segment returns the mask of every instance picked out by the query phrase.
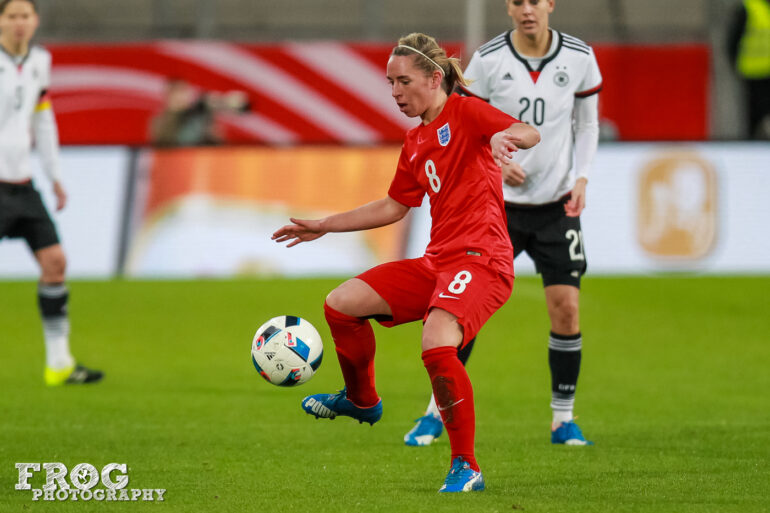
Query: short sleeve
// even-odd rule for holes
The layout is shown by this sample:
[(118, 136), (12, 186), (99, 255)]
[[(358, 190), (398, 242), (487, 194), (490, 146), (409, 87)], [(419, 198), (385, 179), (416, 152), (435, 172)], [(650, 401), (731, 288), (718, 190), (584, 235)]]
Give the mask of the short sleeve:
[(582, 98), (598, 93), (602, 88), (602, 78), (596, 58), (592, 48), (588, 57), (588, 63), (585, 75), (584, 76), (575, 93), (575, 97)]
[(464, 119), (472, 124), (475, 132), (482, 134), (486, 142), (496, 133), (506, 129), (519, 120), (505, 113), (482, 100), (477, 98), (466, 98), (464, 105)]
[(464, 73), (464, 77), (471, 83), (463, 88), (474, 95), (484, 99), (489, 99), (490, 95), (489, 85), (487, 75), (484, 71), (482, 59), (478, 51), (475, 51)]
[(407, 146), (406, 142), (402, 148), (396, 172), (389, 189), (388, 194), (394, 200), (408, 207), (419, 207), (422, 203), (425, 191), (421, 186), (412, 173), (408, 158)]

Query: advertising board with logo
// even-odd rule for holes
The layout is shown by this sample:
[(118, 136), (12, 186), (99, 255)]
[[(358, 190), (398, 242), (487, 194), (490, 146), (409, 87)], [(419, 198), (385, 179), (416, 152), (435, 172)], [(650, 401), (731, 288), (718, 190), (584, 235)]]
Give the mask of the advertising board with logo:
[[(238, 275), (281, 276), (349, 275), (385, 261), (422, 255), (431, 229), (428, 199), (404, 220), (388, 227), (365, 232), (335, 234), (289, 249), (270, 240), (270, 235), (292, 217), (314, 218), (349, 209), (385, 196), (395, 170), (400, 147), (359, 147), (306, 146), (280, 148), (252, 147), (183, 149), (158, 151), (117, 148), (64, 148), (62, 162), (64, 181), (71, 198), (65, 211), (53, 214), (67, 254), (70, 278), (109, 278), (121, 274), (131, 277), (225, 277)], [(732, 273), (770, 273), (770, 238), (765, 236), (770, 207), (763, 192), (770, 190), (770, 147), (767, 143), (617, 143), (601, 145), (590, 173), (586, 208), (581, 217), (583, 246), (589, 274), (641, 274), (661, 272)], [(22, 240), (0, 240), (0, 279), (36, 279), (39, 270)], [(514, 263), (517, 275), (534, 274), (534, 266), (524, 253)], [(50, 185), (42, 177), (37, 183), (51, 209)]]

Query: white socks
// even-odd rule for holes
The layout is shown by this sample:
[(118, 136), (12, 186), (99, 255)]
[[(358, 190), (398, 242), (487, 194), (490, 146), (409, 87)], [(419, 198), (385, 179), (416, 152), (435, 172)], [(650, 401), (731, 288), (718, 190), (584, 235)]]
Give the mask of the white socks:
[(436, 403), (434, 395), (432, 393), (431, 398), (428, 407), (426, 411), (426, 414), (431, 414), (435, 417), (441, 420), (441, 416)]
[(46, 366), (57, 371), (71, 367), (76, 363), (70, 352), (69, 343), (69, 321), (67, 317), (58, 317), (60, 318), (46, 319), (43, 320), (43, 329), (45, 338), (46, 354)]
[(553, 410), (553, 426), (557, 427), (563, 422), (570, 422), (573, 418), (573, 410)]

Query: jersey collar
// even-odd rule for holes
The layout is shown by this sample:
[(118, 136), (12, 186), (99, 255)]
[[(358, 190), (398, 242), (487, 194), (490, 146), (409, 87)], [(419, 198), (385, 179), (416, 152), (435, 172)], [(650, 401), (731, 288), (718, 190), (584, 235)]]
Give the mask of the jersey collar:
[(540, 73), (549, 62), (556, 58), (560, 51), (563, 43), (563, 39), (561, 33), (551, 28), (552, 32), (558, 39), (556, 50), (548, 57), (542, 59), (537, 70), (532, 69), (528, 60), (518, 53), (513, 45), (512, 38), (513, 30), (509, 31), (505, 39), (508, 46), (514, 57), (520, 61), (531, 74), (533, 72)]
[(0, 54), (4, 55), (16, 66), (21, 69), (29, 57), (32, 50), (32, 45), (30, 44), (28, 48), (27, 53), (22, 57), (20, 61), (19, 60), (17, 64), (17, 57), (9, 53), (4, 46), (0, 45)]

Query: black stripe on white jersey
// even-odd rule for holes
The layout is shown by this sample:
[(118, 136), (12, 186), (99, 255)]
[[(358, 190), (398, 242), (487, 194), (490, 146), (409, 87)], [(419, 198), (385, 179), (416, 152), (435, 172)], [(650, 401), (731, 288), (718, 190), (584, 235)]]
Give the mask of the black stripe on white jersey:
[(570, 43), (568, 43), (564, 42), (563, 45), (566, 49), (567, 48), (583, 53), (587, 55), (590, 55), (590, 51), (588, 49), (581, 47), (575, 46)]
[(478, 51), (481, 52), (485, 50), (492, 45), (494, 45), (500, 42), (504, 42), (507, 32), (504, 32), (486, 43), (485, 43), (479, 47)]
[(480, 47), (478, 51), (481, 56), (485, 56), (490, 54), (505, 46), (506, 42), (504, 37), (498, 37), (493, 40), (489, 43)]
[(482, 57), (490, 54), (500, 49), (505, 47), (506, 45), (505, 41), (501, 41), (500, 43), (494, 46), (488, 48), (479, 52)]
[(589, 46), (583, 41), (579, 39), (572, 36), (566, 34), (562, 34), (563, 38), (564, 41), (567, 42), (572, 43), (576, 46), (581, 46), (587, 48), (585, 49), (589, 49)]

